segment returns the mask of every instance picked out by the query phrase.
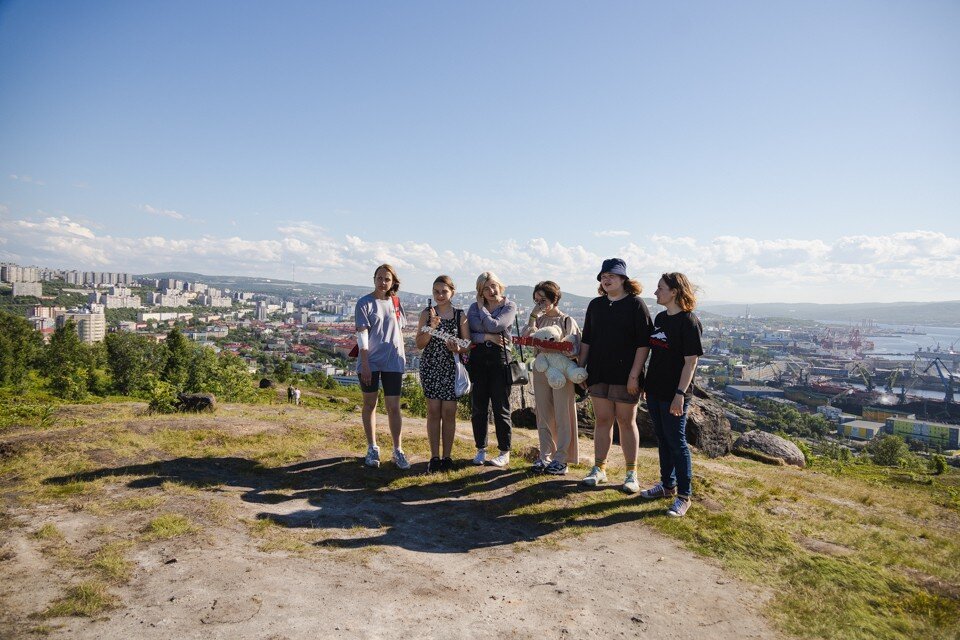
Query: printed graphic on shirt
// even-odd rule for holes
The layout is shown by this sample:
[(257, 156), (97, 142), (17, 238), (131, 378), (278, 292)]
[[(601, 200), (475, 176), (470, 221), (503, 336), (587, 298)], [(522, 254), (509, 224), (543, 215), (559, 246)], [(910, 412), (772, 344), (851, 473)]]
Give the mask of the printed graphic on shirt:
[(656, 348), (669, 349), (669, 342), (666, 333), (658, 327), (654, 327), (653, 333), (650, 338), (650, 346)]

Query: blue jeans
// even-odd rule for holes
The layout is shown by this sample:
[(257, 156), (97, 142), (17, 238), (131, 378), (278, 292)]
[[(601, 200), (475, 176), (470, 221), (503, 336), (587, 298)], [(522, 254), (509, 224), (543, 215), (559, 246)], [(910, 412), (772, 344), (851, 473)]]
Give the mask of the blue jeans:
[(669, 411), (671, 402), (648, 399), (647, 406), (653, 429), (658, 441), (661, 481), (664, 487), (669, 488), (676, 487), (680, 496), (691, 496), (692, 460), (685, 433), (689, 400), (684, 401), (682, 416), (671, 415)]

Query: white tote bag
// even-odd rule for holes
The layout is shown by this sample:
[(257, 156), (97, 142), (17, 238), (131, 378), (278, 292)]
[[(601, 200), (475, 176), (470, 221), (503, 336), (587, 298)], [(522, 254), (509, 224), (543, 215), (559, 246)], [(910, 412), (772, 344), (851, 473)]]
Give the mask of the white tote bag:
[(467, 369), (458, 356), (455, 356), (455, 366), (456, 370), (455, 385), (455, 394), (458, 398), (470, 393), (472, 385), (470, 379)]

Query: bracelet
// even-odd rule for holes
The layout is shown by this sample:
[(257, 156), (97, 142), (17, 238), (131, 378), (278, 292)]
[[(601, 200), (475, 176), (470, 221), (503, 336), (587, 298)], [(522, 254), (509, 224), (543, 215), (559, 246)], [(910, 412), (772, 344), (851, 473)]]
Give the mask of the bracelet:
[(686, 393), (686, 392), (679, 388), (677, 388), (676, 393), (678, 395), (685, 397)]

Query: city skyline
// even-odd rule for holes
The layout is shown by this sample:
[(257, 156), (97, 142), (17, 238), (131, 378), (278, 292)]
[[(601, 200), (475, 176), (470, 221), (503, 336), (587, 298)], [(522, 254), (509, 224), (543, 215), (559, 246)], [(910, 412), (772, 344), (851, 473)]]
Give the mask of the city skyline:
[(0, 260), (69, 269), (246, 275), (319, 283), (367, 285), (378, 262), (394, 263), (407, 290), (426, 293), (435, 275), (448, 272), (466, 292), (480, 271), (495, 270), (507, 284), (531, 284), (548, 277), (578, 295), (593, 295), (602, 259), (620, 255), (650, 293), (661, 271), (684, 270), (701, 286), (704, 302), (847, 302), (960, 299), (960, 6), (948, 2), (737, 3), (660, 6), (612, 2), (586, 7), (575, 3), (349, 5), (204, 3), (48, 5), (16, 1), (0, 7)]

